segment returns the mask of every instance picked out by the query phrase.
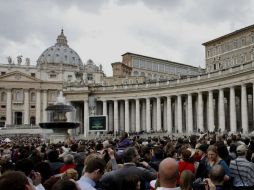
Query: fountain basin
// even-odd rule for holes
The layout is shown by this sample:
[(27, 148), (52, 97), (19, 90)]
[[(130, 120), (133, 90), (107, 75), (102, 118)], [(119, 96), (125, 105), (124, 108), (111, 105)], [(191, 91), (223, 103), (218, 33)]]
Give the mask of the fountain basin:
[(55, 122), (49, 122), (39, 123), (39, 126), (44, 129), (74, 129), (78, 127), (79, 127), (80, 123), (78, 122), (60, 122), (62, 121), (57, 122), (53, 121)]

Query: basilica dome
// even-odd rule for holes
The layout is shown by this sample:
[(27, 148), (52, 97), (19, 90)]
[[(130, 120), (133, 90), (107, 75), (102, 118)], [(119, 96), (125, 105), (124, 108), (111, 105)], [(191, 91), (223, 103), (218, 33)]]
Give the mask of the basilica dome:
[(62, 30), (60, 35), (57, 38), (57, 43), (54, 45), (46, 49), (39, 57), (37, 61), (37, 66), (38, 66), (49, 63), (60, 64), (77, 66), (82, 67), (83, 65), (82, 61), (77, 53), (72, 49), (68, 46), (66, 37), (63, 32), (63, 30)]

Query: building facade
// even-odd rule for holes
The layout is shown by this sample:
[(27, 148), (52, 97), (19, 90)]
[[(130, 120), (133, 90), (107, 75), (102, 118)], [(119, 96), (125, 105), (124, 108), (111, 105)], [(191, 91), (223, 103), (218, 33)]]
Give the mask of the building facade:
[(9, 63), (0, 64), (0, 117), (1, 125), (9, 127), (23, 125), (38, 125), (40, 122), (47, 121), (48, 117), (47, 113), (45, 112), (45, 108), (49, 105), (54, 103), (59, 93), (63, 88), (63, 85), (84, 85), (88, 86), (91, 84), (101, 84), (104, 74), (101, 66), (96, 66), (92, 60), (88, 60), (86, 64), (84, 64), (78, 54), (68, 46), (67, 39), (62, 30), (60, 35), (57, 37), (56, 44), (46, 49), (39, 57), (36, 65), (30, 63), (30, 59), (26, 58), (24, 63), (21, 56), (18, 56), (16, 61), (10, 57), (5, 61)]
[(205, 47), (205, 54), (206, 66), (207, 72), (212, 72), (229, 68), (242, 64), (247, 61), (253, 60), (254, 54), (254, 25), (249, 26), (225, 35), (204, 43), (203, 44)]
[[(178, 65), (174, 63), (176, 68), (181, 68), (178, 72), (182, 71), (182, 75), (187, 73), (186, 77), (178, 77), (174, 80), (157, 80), (154, 82), (140, 82), (130, 83), (123, 85), (104, 85), (103, 80), (93, 85), (86, 83), (82, 76), (86, 75), (78, 72), (75, 77), (75, 81), (67, 81), (68, 77), (63, 77), (66, 81), (60, 81), (49, 80), (52, 69), (46, 69), (46, 74), (38, 68), (32, 71), (42, 72), (41, 76), (47, 76), (47, 79), (34, 77), (28, 73), (25, 74), (19, 70), (7, 73), (9, 64), (5, 65), (7, 69), (4, 74), (0, 76), (1, 98), (1, 108), (0, 112), (2, 120), (5, 119), (8, 126), (16, 123), (19, 119), (22, 111), (22, 123), (27, 124), (33, 122), (32, 116), (35, 117), (35, 123), (42, 121), (46, 121), (48, 116), (45, 111), (46, 106), (52, 102), (60, 90), (62, 90), (66, 98), (76, 109), (76, 120), (80, 122), (81, 126), (75, 133), (80, 134), (89, 135), (89, 116), (94, 115), (106, 115), (108, 119), (108, 130), (116, 133), (122, 131), (131, 132), (152, 131), (168, 133), (186, 133), (190, 134), (194, 132), (205, 131), (225, 131), (249, 133), (254, 130), (254, 62), (253, 55), (248, 57), (238, 64), (226, 67), (222, 69), (214, 69), (212, 72), (208, 69), (206, 73), (200, 72), (200, 68), (194, 68), (190, 72), (190, 67), (182, 64)], [(131, 70), (131, 76), (136, 77), (134, 71), (138, 72), (138, 77), (153, 75), (153, 70), (146, 70), (141, 67), (142, 61), (134, 61), (138, 58), (144, 57), (148, 60), (156, 58), (130, 54), (123, 55), (123, 63), (127, 65)], [(167, 64), (162, 60), (156, 60), (165, 66), (156, 65), (157, 71), (163, 71), (168, 75), (177, 76), (177, 71), (167, 73)], [(62, 64), (64, 67), (75, 68), (74, 73), (79, 71), (80, 65), (77, 61), (74, 65)], [(90, 68), (94, 65), (89, 60)], [(239, 35), (242, 35), (242, 30), (239, 30)], [(237, 32), (234, 32), (234, 36), (237, 36)], [(99, 66), (98, 71), (103, 70)], [(39, 63), (40, 68), (44, 68)], [(49, 64), (48, 61), (43, 64)], [(25, 70), (27, 66), (23, 66)]]

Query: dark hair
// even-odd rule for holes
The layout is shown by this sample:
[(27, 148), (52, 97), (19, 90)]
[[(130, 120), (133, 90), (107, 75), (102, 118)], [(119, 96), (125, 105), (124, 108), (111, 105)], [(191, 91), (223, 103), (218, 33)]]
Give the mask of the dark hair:
[(125, 190), (135, 190), (137, 189), (137, 185), (140, 180), (139, 176), (137, 175), (126, 175), (128, 176), (124, 176), (122, 183), (122, 188), (120, 189)]
[(135, 147), (130, 147), (124, 150), (123, 159), (125, 163), (130, 162), (132, 162), (133, 159), (136, 155), (136, 151), (137, 151)]
[(68, 179), (61, 179), (59, 180), (53, 185), (52, 189), (57, 190), (78, 190), (77, 186), (76, 186), (75, 182), (72, 181)]
[(19, 160), (16, 164), (15, 170), (24, 172), (26, 176), (29, 176), (31, 172), (34, 168), (34, 164), (33, 164), (32, 160), (28, 159), (21, 159), (23, 160)]
[(50, 162), (54, 162), (58, 161), (59, 154), (58, 153), (56, 150), (54, 150), (50, 151), (47, 155), (48, 159)]
[(101, 158), (95, 157), (97, 158), (92, 158), (92, 159), (88, 161), (85, 169), (85, 172), (91, 173), (96, 170), (98, 169), (101, 171), (99, 172), (104, 172), (106, 164), (104, 160)]
[(5, 190), (5, 189), (12, 190), (25, 190), (25, 186), (30, 183), (28, 181), (28, 180), (24, 173), (19, 171), (7, 171), (1, 176), (0, 177), (0, 189)]

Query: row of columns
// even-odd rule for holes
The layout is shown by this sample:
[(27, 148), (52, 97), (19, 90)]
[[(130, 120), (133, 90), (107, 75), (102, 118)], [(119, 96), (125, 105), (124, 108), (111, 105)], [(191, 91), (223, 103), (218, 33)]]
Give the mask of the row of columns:
[[(103, 115), (108, 115), (109, 129), (112, 129), (116, 132), (123, 130), (127, 132), (132, 131), (133, 133), (133, 123), (135, 132), (138, 132), (142, 130), (150, 132), (153, 125), (153, 131), (161, 131), (163, 122), (164, 130), (172, 134), (172, 130), (175, 126), (175, 132), (184, 133), (182, 132), (191, 133), (194, 131), (194, 118), (196, 122), (196, 128), (202, 131), (206, 130), (213, 131), (215, 126), (215, 120), (214, 116), (215, 114), (214, 95), (213, 90), (209, 90), (208, 93), (206, 104), (204, 104), (203, 96), (205, 92), (197, 92), (197, 103), (195, 107), (197, 112), (194, 113), (193, 102), (193, 93), (187, 94), (184, 106), (182, 99), (183, 95), (180, 94), (163, 97), (163, 105), (162, 102), (162, 97), (152, 97), (153, 100), (151, 104), (151, 98), (135, 99), (115, 100), (111, 101), (103, 100), (102, 109)], [(236, 103), (235, 87), (230, 87), (229, 93), (230, 93), (229, 99), (230, 131), (235, 132), (237, 131)], [(241, 126), (244, 133), (248, 133), (248, 118), (246, 85), (244, 83), (241, 87)], [(218, 113), (216, 113), (216, 118), (218, 115), (218, 126), (222, 132), (226, 129), (225, 120), (225, 110), (224, 89), (220, 87), (218, 95)], [(204, 118), (204, 113), (208, 114), (206, 123), (207, 129), (205, 129)], [(185, 131), (183, 131), (183, 117), (185, 117), (186, 127)], [(164, 108), (163, 115), (164, 120), (162, 121), (162, 104)], [(254, 97), (252, 94), (253, 101), (254, 103)], [(254, 87), (253, 89), (253, 95), (254, 93)], [(86, 103), (85, 106), (89, 106)], [(205, 107), (207, 111), (204, 111)], [(173, 119), (174, 121), (174, 126), (173, 125)]]
[[(36, 119), (36, 123), (37, 125), (41, 122), (48, 122), (47, 113), (45, 110), (48, 105), (48, 91), (46, 90), (42, 91), (42, 93), (39, 89), (36, 93), (36, 111), (35, 115)], [(12, 103), (13, 105), (12, 97), (12, 93), (11, 89), (8, 89), (7, 91), (6, 112), (6, 123), (7, 125), (11, 125), (14, 123), (13, 112), (13, 108)], [(19, 110), (22, 111), (24, 115), (23, 119), (23, 123), (26, 124), (30, 124), (30, 106), (29, 101), (30, 103), (29, 94), (29, 90), (24, 89), (24, 103), (23, 110)], [(42, 112), (42, 117), (43, 119), (41, 121), (41, 110)], [(43, 99), (41, 100), (41, 93)], [(41, 104), (42, 102), (42, 110), (41, 108)]]

